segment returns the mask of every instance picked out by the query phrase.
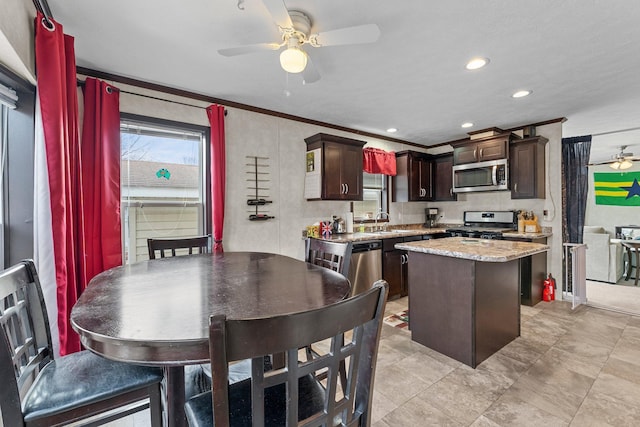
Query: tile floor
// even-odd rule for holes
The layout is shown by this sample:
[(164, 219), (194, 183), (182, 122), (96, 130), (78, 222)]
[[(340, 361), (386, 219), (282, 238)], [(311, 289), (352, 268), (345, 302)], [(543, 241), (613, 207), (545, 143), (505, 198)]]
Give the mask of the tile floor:
[[(568, 303), (556, 301), (552, 303), (541, 303), (532, 308), (523, 306), (521, 336), (478, 366), (475, 370), (409, 340), (409, 334), (385, 325), (380, 345), (373, 406), (373, 427), (430, 426), (640, 426), (640, 409), (637, 405), (640, 395), (640, 318), (591, 307), (581, 307), (572, 312)], [(388, 302), (387, 313), (401, 312), (406, 306), (406, 299)]]
[[(532, 308), (523, 306), (521, 336), (474, 369), (411, 341), (410, 333), (384, 325), (380, 345), (373, 403), (373, 427), (458, 426), (636, 426), (640, 424), (640, 318), (591, 307), (581, 307), (572, 313), (569, 303), (556, 301), (552, 303), (541, 303)], [(144, 412), (108, 425), (112, 427), (148, 426), (148, 415)], [(407, 302), (405, 298), (388, 302), (386, 312), (391, 315), (407, 308)]]

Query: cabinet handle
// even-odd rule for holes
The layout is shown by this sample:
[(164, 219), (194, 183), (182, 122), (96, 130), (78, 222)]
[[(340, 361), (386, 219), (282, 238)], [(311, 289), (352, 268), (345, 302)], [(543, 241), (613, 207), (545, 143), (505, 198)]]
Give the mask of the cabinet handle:
[(346, 194), (346, 189), (345, 191), (346, 184), (342, 183), (344, 184), (341, 184), (341, 194)]
[(518, 192), (517, 187), (518, 189), (518, 185), (516, 182), (514, 185), (514, 192), (518, 193), (516, 192)]
[(479, 155), (480, 153), (480, 158), (484, 157), (483, 156), (483, 148), (480, 148)]
[(478, 160), (477, 155), (477, 148), (474, 148), (474, 152), (473, 157), (474, 155), (474, 160)]
[(449, 191), (450, 197), (453, 197), (453, 189), (450, 187)]
[(349, 193), (349, 189), (348, 184), (345, 184), (345, 194), (348, 194)]

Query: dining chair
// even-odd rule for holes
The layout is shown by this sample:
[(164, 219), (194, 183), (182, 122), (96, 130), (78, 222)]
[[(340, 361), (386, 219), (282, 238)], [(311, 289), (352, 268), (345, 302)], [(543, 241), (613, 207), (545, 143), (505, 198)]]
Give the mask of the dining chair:
[[(333, 425), (366, 426), (371, 425), (371, 407), (379, 339), (389, 284), (380, 279), (369, 290), (346, 300), (314, 310), (272, 317), (241, 320), (228, 319), (223, 315), (211, 315), (209, 325), (209, 349), (214, 383), (212, 392), (203, 393), (187, 401), (185, 409), (189, 425), (226, 427), (231, 425), (290, 426)], [(310, 343), (330, 338), (332, 351), (311, 361), (298, 361), (298, 349)], [(229, 362), (251, 358), (252, 380), (228, 385)], [(286, 353), (284, 368), (267, 371), (263, 370), (263, 356), (280, 352)], [(326, 385), (317, 380), (312, 372), (324, 368), (328, 369)], [(341, 362), (348, 366), (346, 382), (339, 381), (338, 369)]]
[(311, 238), (307, 238), (305, 245), (306, 249), (306, 255), (305, 260), (310, 263), (334, 270), (346, 277), (348, 276), (352, 249), (352, 242), (340, 243), (342, 242), (334, 242)]
[(185, 255), (191, 255), (195, 253), (201, 254), (210, 252), (211, 244), (211, 238), (210, 234), (205, 236), (192, 237), (190, 238), (163, 239), (148, 238), (147, 241), (149, 259), (156, 259), (156, 252), (159, 252), (160, 257), (163, 258), (170, 253), (173, 256), (180, 255), (180, 252), (184, 252)]
[(86, 350), (60, 357), (54, 358), (47, 314), (42, 292), (35, 266), (31, 260), (26, 260), (0, 272), (0, 377), (3, 383), (0, 393), (0, 412), (4, 426), (54, 426), (67, 424), (92, 417), (92, 425), (99, 425), (144, 409), (149, 408), (152, 426), (162, 426), (161, 385), (163, 377), (161, 368), (137, 366), (109, 360)]

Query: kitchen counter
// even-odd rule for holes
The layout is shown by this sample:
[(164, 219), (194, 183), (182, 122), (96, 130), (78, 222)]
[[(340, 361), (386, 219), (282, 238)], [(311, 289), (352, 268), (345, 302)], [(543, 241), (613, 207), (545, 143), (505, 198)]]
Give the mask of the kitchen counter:
[(503, 240), (481, 239), (458, 237), (452, 237), (450, 238), (426, 240), (414, 242), (399, 243), (394, 246), (398, 249), (436, 255), (486, 262), (505, 262), (548, 251), (550, 246), (537, 243), (533, 243)]
[(529, 233), (523, 232), (521, 233), (516, 231), (510, 232), (512, 231), (503, 233), (503, 237), (508, 239), (509, 238), (519, 238), (535, 240), (545, 238), (551, 237), (553, 233), (545, 231), (535, 233)]
[(318, 237), (319, 239), (336, 242), (354, 242), (372, 240), (377, 240), (391, 238), (415, 236), (422, 236), (432, 234), (446, 233), (446, 228), (413, 228), (411, 229), (390, 229), (386, 231), (359, 232), (351, 233), (333, 234), (329, 237)]

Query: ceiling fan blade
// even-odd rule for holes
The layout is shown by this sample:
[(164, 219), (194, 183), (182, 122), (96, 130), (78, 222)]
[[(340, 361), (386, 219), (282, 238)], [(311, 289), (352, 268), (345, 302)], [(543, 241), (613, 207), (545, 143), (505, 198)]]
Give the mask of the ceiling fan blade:
[(285, 4), (282, 0), (263, 0), (263, 3), (273, 18), (275, 23), (282, 28), (293, 28), (293, 24), (290, 16)]
[(318, 33), (311, 36), (311, 44), (318, 47), (329, 46), (370, 43), (377, 41), (381, 33), (379, 27), (375, 24), (368, 24), (364, 25), (356, 26)]
[(303, 80), (303, 84), (309, 84), (313, 83), (317, 81), (321, 78), (319, 73), (317, 69), (313, 63), (310, 57), (308, 56), (307, 60), (307, 64), (305, 68), (302, 73)]
[(229, 57), (259, 52), (271, 50), (271, 51), (278, 50), (282, 45), (275, 43), (261, 43), (259, 44), (248, 45), (231, 48), (221, 49), (217, 50), (220, 55)]

